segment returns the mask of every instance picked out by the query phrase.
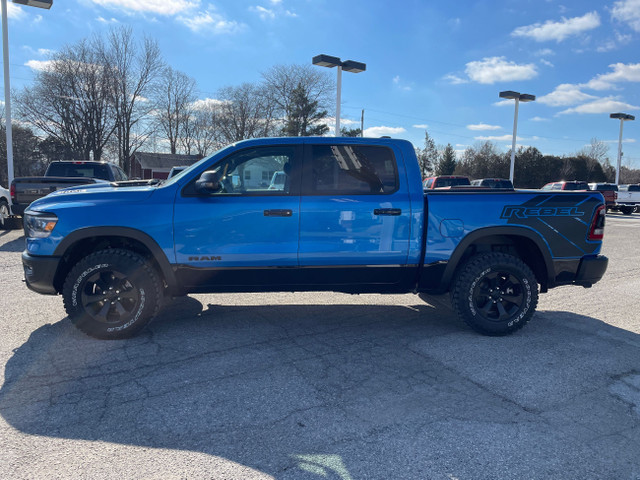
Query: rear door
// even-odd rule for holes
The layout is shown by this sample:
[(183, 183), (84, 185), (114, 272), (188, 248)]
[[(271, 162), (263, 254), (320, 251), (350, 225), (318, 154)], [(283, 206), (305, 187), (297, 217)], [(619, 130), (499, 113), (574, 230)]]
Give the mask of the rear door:
[(332, 143), (306, 144), (301, 204), (299, 260), (308, 280), (321, 284), (397, 284), (403, 277), (402, 269), (407, 265), (411, 227), (411, 210), (405, 171), (398, 169), (397, 162), (401, 154), (386, 146), (333, 144)]

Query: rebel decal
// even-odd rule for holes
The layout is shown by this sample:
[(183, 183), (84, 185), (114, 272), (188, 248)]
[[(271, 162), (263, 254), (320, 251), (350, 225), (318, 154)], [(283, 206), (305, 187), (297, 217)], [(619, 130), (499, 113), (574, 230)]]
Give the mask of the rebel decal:
[(587, 237), (587, 231), (589, 220), (597, 207), (603, 202), (594, 195), (586, 193), (547, 194), (536, 196), (519, 205), (508, 205), (503, 208), (501, 218), (506, 220), (508, 224), (526, 226), (540, 233), (546, 240), (554, 258), (574, 258), (596, 253), (600, 247), (600, 242), (588, 242)]

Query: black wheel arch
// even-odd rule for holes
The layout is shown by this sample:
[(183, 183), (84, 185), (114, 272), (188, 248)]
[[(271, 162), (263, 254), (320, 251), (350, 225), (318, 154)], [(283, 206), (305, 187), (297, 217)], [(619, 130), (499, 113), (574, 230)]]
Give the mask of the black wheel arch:
[(553, 287), (555, 282), (555, 271), (550, 251), (543, 238), (535, 231), (522, 227), (488, 227), (476, 230), (467, 235), (457, 246), (448, 262), (441, 279), (441, 291), (449, 291), (457, 268), (473, 255), (485, 251), (499, 251), (512, 254), (520, 258), (533, 271), (543, 293), (549, 288)]
[(166, 284), (170, 293), (177, 293), (177, 284), (172, 266), (164, 252), (155, 240), (147, 234), (137, 229), (125, 227), (89, 227), (74, 231), (65, 237), (57, 247), (53, 255), (61, 259), (54, 278), (54, 288), (61, 293), (67, 274), (80, 259), (93, 252), (109, 248), (117, 248), (128, 249), (145, 257), (156, 269)]

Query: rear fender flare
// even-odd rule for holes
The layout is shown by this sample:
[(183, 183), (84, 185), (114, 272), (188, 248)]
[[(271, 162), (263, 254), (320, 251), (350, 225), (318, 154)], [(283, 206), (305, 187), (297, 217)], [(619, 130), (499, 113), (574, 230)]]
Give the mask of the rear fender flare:
[(448, 291), (457, 268), (462, 260), (464, 254), (468, 247), (487, 237), (499, 236), (515, 238), (520, 237), (525, 238), (532, 241), (541, 253), (547, 276), (546, 280), (548, 288), (554, 286), (555, 282), (555, 271), (551, 254), (548, 246), (539, 233), (524, 227), (513, 227), (492, 227), (482, 228), (474, 231), (465, 236), (455, 249), (448, 262), (441, 280), (441, 289)]

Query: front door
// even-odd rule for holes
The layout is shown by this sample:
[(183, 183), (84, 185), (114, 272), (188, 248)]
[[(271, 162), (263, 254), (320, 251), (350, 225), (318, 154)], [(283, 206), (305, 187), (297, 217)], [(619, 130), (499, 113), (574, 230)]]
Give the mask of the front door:
[[(288, 282), (287, 266), (293, 271), (298, 265), (298, 239), (300, 215), (299, 183), (301, 147), (296, 145), (253, 147), (235, 152), (208, 168), (223, 173), (220, 192), (212, 194), (199, 194), (195, 188), (196, 177), (183, 188), (175, 202), (174, 227), (176, 261), (179, 265), (178, 280), (191, 291), (210, 290), (214, 286), (242, 290), (249, 286), (271, 285)], [(274, 182), (274, 177), (282, 181)]]

